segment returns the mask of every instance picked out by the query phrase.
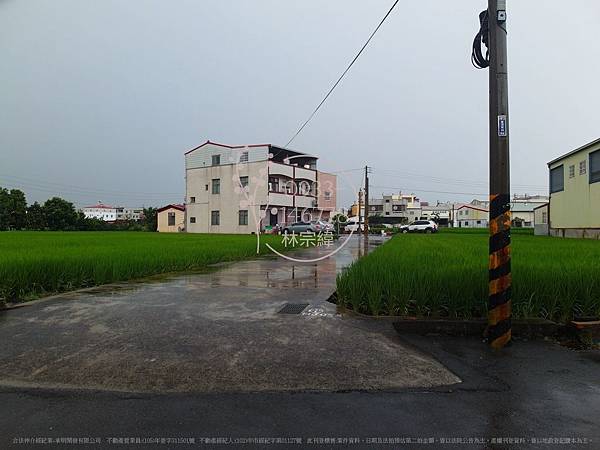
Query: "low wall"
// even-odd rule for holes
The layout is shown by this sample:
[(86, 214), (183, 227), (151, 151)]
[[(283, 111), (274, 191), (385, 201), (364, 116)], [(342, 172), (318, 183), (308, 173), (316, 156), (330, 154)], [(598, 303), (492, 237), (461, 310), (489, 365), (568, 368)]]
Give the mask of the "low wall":
[(567, 238), (579, 238), (600, 239), (600, 228), (584, 228), (576, 229), (572, 228), (570, 229), (566, 229), (550, 228), (550, 234), (551, 236)]

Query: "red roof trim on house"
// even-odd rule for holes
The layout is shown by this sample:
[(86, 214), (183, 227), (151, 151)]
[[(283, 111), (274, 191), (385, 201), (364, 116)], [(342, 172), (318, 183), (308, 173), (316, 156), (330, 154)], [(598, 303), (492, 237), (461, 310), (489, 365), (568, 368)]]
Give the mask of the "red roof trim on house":
[(260, 144), (242, 145), (232, 146), (224, 144), (213, 142), (209, 140), (206, 141), (206, 142), (184, 153), (184, 155), (186, 155), (206, 145), (210, 144), (226, 148), (235, 149), (247, 147), (264, 147), (266, 146), (270, 148), (271, 144)]
[(169, 209), (176, 209), (181, 211), (185, 211), (185, 205), (179, 204), (170, 204), (158, 209), (157, 212), (159, 213)]
[(459, 210), (463, 208), (468, 208), (484, 212), (489, 212), (488, 209), (477, 208), (477, 207), (470, 205), (464, 205), (460, 207), (455, 210)]

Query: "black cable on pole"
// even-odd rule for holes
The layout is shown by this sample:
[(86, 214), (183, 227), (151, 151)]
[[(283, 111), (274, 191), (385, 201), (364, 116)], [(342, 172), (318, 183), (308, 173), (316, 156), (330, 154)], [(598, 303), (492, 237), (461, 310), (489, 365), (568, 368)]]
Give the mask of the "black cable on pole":
[(318, 111), (340, 82), (364, 50), (387, 18), (400, 0), (396, 0), (386, 14), (377, 26), (359, 51), (344, 71), (325, 96), (308, 118), (303, 124), (285, 145), (287, 147), (300, 133), (310, 121)]
[[(474, 66), (479, 69), (483, 69), (489, 67), (489, 33), (488, 10), (484, 10), (479, 15), (480, 28), (475, 37), (473, 43), (471, 61)], [(482, 52), (482, 45), (485, 45), (486, 49), (485, 57)]]

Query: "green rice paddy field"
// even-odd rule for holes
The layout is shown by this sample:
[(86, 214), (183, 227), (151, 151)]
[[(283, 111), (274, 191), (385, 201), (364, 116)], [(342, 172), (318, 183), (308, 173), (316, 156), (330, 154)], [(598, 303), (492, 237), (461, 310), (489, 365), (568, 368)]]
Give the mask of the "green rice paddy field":
[[(409, 234), (397, 235), (377, 249), (352, 265), (337, 277), (338, 303), (361, 313), (377, 315), (396, 315), (461, 318), (485, 317), (487, 313), (486, 302), (488, 294), (488, 237), (487, 232), (448, 230), (432, 235)], [(515, 230), (512, 239), (513, 316), (523, 318), (544, 318), (561, 321), (580, 315), (595, 316), (600, 315), (600, 240), (566, 239), (536, 236)]]
[[(232, 261), (256, 256), (256, 235), (217, 235), (133, 232), (2, 232), (0, 236), (0, 301), (20, 301), (58, 292), (119, 281), (123, 281), (168, 272), (203, 269), (208, 265), (224, 261)], [(261, 253), (271, 252), (263, 244), (268, 241), (274, 248), (281, 248), (281, 238), (277, 236), (261, 236)]]

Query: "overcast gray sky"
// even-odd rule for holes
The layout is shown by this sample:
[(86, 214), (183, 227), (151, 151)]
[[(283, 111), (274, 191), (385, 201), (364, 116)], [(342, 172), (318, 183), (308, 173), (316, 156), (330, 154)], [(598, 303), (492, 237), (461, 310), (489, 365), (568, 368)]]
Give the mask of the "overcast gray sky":
[[(208, 140), (232, 144), (261, 143), (285, 144), (318, 103), (392, 4), (392, 0), (363, 1), (193, 0), (186, 1), (114, 0), (0, 0), (0, 185), (24, 189), (30, 202), (58, 194), (81, 206), (98, 200), (127, 206), (156, 205), (184, 200), (184, 151)], [(487, 70), (475, 70), (470, 63), (471, 42), (478, 27), (478, 13), (486, 7), (487, 1), (402, 0), (321, 111), (290, 147), (319, 155), (321, 170), (342, 171), (368, 165), (375, 167), (371, 178), (372, 195), (397, 191), (415, 192), (427, 200), (469, 200), (487, 192)], [(546, 161), (600, 136), (600, 3), (596, 0), (508, 0), (512, 192), (543, 193), (547, 184)], [(342, 174), (340, 207), (352, 201), (351, 183), (360, 183), (357, 171)]]

